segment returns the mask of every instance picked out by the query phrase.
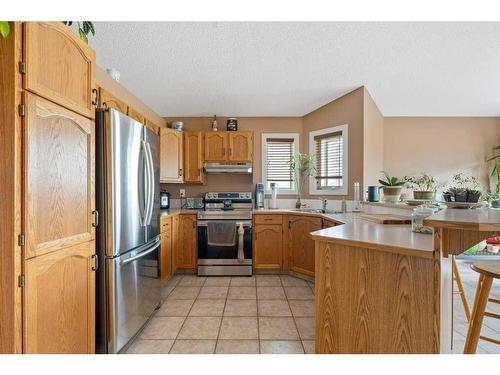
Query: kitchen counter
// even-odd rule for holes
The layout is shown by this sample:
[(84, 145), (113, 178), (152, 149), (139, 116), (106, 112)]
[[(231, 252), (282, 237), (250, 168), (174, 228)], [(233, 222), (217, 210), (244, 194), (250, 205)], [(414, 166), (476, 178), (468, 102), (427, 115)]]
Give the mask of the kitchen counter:
[(311, 233), (314, 240), (318, 240), (349, 245), (361, 245), (365, 248), (382, 251), (403, 253), (428, 258), (432, 258), (434, 249), (433, 242), (433, 236), (428, 234), (415, 233), (411, 231), (411, 225), (383, 225), (368, 221), (360, 218), (358, 213), (334, 213), (330, 214), (316, 213), (283, 209), (261, 209), (254, 210), (254, 214), (284, 214), (303, 215), (322, 218), (334, 221), (341, 225), (324, 229)]
[(200, 210), (194, 209), (186, 209), (173, 208), (169, 209), (160, 209), (160, 218), (163, 217), (179, 214), (198, 214), (196, 213)]

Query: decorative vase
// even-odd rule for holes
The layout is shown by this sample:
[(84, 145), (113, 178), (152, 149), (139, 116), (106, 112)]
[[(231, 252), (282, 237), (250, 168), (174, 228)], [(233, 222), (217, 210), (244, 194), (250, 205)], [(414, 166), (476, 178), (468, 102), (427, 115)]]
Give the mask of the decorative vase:
[(218, 131), (218, 124), (216, 115), (215, 114), (212, 122), (212, 131)]

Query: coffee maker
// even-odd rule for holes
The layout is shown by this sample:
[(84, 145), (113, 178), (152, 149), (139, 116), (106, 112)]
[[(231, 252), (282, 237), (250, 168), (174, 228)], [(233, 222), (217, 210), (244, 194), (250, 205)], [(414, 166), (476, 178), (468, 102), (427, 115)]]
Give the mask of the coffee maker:
[(265, 198), (264, 194), (265, 194), (264, 184), (262, 183), (258, 183), (256, 184), (255, 201), (255, 208), (258, 209), (263, 209), (264, 207)]

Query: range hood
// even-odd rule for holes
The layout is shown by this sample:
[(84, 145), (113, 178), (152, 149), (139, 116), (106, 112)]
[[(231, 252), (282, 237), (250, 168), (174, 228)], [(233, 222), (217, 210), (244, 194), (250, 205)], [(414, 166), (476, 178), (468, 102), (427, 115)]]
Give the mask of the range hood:
[(204, 166), (205, 172), (209, 174), (224, 174), (228, 173), (239, 174), (252, 174), (252, 163), (205, 163)]

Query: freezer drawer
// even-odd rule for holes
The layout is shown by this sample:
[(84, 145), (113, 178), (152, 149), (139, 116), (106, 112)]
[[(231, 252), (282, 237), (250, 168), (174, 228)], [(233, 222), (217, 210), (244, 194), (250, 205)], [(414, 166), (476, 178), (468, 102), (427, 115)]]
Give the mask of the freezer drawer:
[(159, 268), (159, 236), (146, 246), (118, 257), (106, 260), (106, 267), (108, 283), (108, 310), (107, 329), (108, 337), (107, 341), (108, 353), (117, 353), (129, 342), (147, 321), (160, 304), (161, 300), (161, 288)]

